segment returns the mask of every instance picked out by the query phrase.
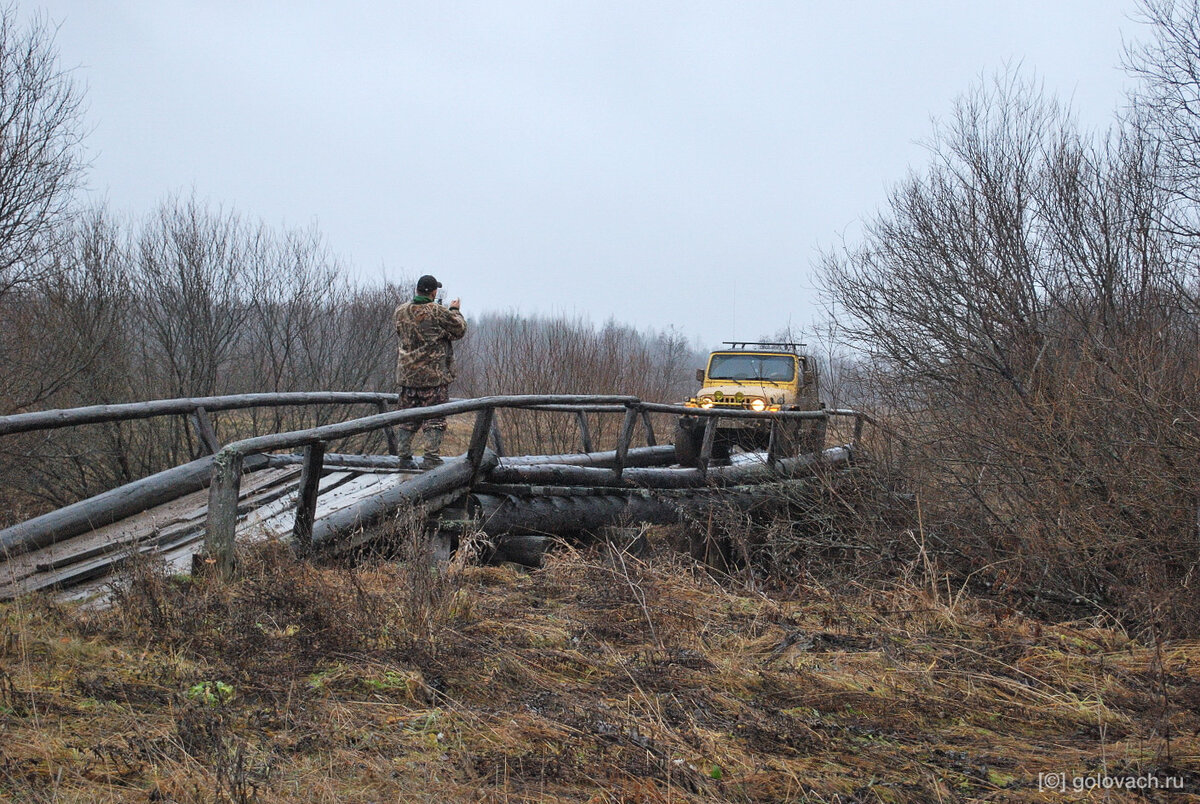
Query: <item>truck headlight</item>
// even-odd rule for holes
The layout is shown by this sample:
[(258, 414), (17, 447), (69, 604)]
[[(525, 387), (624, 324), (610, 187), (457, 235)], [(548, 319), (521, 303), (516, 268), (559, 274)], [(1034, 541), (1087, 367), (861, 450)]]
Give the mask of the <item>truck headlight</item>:
[(764, 400), (760, 398), (754, 398), (750, 404), (750, 408), (754, 411), (764, 411), (766, 407), (766, 404)]

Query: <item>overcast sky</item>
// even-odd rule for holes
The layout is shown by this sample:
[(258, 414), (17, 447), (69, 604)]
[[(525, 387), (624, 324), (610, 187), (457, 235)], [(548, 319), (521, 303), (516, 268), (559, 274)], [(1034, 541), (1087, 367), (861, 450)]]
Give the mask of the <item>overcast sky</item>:
[(1015, 63), (1073, 106), (1085, 127), (1106, 127), (1130, 82), (1119, 68), (1122, 38), (1144, 37), (1133, 0), (792, 0), (788, 2), (474, 2), (167, 0), (22, 0), (20, 9), (41, 10), (57, 24), (60, 56), (87, 88), (91, 190), (119, 213), (141, 217), (172, 192), (194, 192), (202, 200), (278, 226), (316, 226), (354, 274), (370, 279), (436, 274), (469, 314), (500, 310), (576, 315), (658, 329), (672, 326), (707, 345), (734, 337), (751, 338), (818, 319), (813, 271), (819, 250), (853, 237), (860, 222), (883, 204), (888, 188), (927, 158), (918, 143), (980, 77)]

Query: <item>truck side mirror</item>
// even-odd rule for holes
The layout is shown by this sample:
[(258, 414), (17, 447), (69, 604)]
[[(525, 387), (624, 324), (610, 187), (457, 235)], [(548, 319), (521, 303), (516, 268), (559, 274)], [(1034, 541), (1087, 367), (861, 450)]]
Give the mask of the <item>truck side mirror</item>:
[(696, 370), (695, 378), (697, 382), (703, 383), (705, 370), (702, 367)]

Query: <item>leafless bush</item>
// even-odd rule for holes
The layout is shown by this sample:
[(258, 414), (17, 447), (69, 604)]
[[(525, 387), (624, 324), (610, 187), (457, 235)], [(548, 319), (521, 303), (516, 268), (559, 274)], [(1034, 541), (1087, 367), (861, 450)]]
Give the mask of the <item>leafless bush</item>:
[[(687, 341), (676, 332), (642, 333), (611, 321), (599, 328), (579, 319), (529, 317), (488, 314), (472, 322), (466, 339), (456, 354), (461, 354), (456, 392), (464, 397), (497, 394), (627, 394), (654, 401), (679, 401), (693, 390), (690, 372), (701, 360)], [(500, 415), (507, 448), (515, 452), (567, 452), (580, 449), (577, 425), (572, 417), (559, 413), (505, 411)], [(589, 426), (596, 445), (613, 444), (621, 421), (619, 416), (599, 415), (591, 417)]]
[(1032, 87), (1009, 76), (960, 100), (953, 121), (930, 142), (933, 164), (895, 189), (889, 209), (871, 223), (863, 245), (826, 258), (823, 282), (842, 315), (838, 323), (874, 364), (886, 396), (879, 416), (920, 448), (928, 471), (914, 490), (925, 501), (929, 527), (963, 556), (960, 568), (1033, 593), (1121, 606), (1127, 614), (1143, 616), (1174, 599), (1198, 558), (1195, 545), (1199, 424), (1193, 402), (1200, 377), (1200, 323), (1194, 309), (1195, 271), (1164, 227), (1166, 206), (1153, 145), (1135, 130), (1119, 130), (1095, 146), (1076, 133), (1067, 115)]
[(48, 254), (74, 211), (72, 194), (81, 181), (83, 164), (80, 148), (82, 135), (81, 94), (67, 73), (60, 69), (52, 30), (40, 16), (23, 28), (19, 25), (14, 5), (0, 6), (0, 296), (54, 272)]

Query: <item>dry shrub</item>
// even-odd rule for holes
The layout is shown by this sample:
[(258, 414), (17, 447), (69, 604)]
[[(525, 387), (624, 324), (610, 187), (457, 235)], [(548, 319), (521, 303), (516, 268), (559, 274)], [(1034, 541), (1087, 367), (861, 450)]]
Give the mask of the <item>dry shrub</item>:
[(752, 589), (787, 595), (812, 583), (888, 583), (909, 573), (911, 565), (925, 557), (941, 565), (946, 556), (957, 553), (933, 534), (917, 535), (920, 529), (916, 498), (913, 492), (914, 458), (902, 444), (879, 428), (867, 430), (848, 467), (823, 469), (809, 478), (758, 487), (752, 492), (736, 489), (714, 497), (711, 504), (687, 513), (671, 539), (675, 547), (721, 576)]
[(1200, 289), (1189, 249), (1171, 235), (1157, 148), (1134, 123), (1097, 144), (1075, 130), (1067, 112), (1010, 74), (960, 99), (953, 118), (930, 142), (933, 164), (896, 187), (888, 209), (870, 223), (862, 246), (827, 258), (825, 285), (842, 312), (842, 331), (867, 352), (871, 401), (878, 419), (901, 435), (913, 460), (906, 483), (922, 515), (909, 528), (940, 549), (947, 571), (1040, 605), (1048, 601), (1113, 611), (1128, 623), (1192, 633), (1200, 613), (1186, 588), (1200, 555), (1195, 549), (1200, 501), (1200, 422), (1193, 403), (1200, 383)]
[(354, 565), (338, 559), (325, 563), (299, 559), (287, 546), (274, 541), (240, 552), (237, 577), (229, 582), (213, 576), (167, 576), (157, 564), (147, 560), (131, 561), (112, 590), (113, 607), (96, 614), (93, 627), (181, 649), (224, 667), (234, 675), (270, 690), (273, 677), (304, 675), (334, 657), (376, 659), (423, 667), (436, 659), (445, 630), (470, 616), (470, 607), (459, 593), (468, 550), (448, 565), (437, 560), (420, 511), (403, 512), (380, 529), (380, 539), (397, 548), (399, 562), (361, 555)]

